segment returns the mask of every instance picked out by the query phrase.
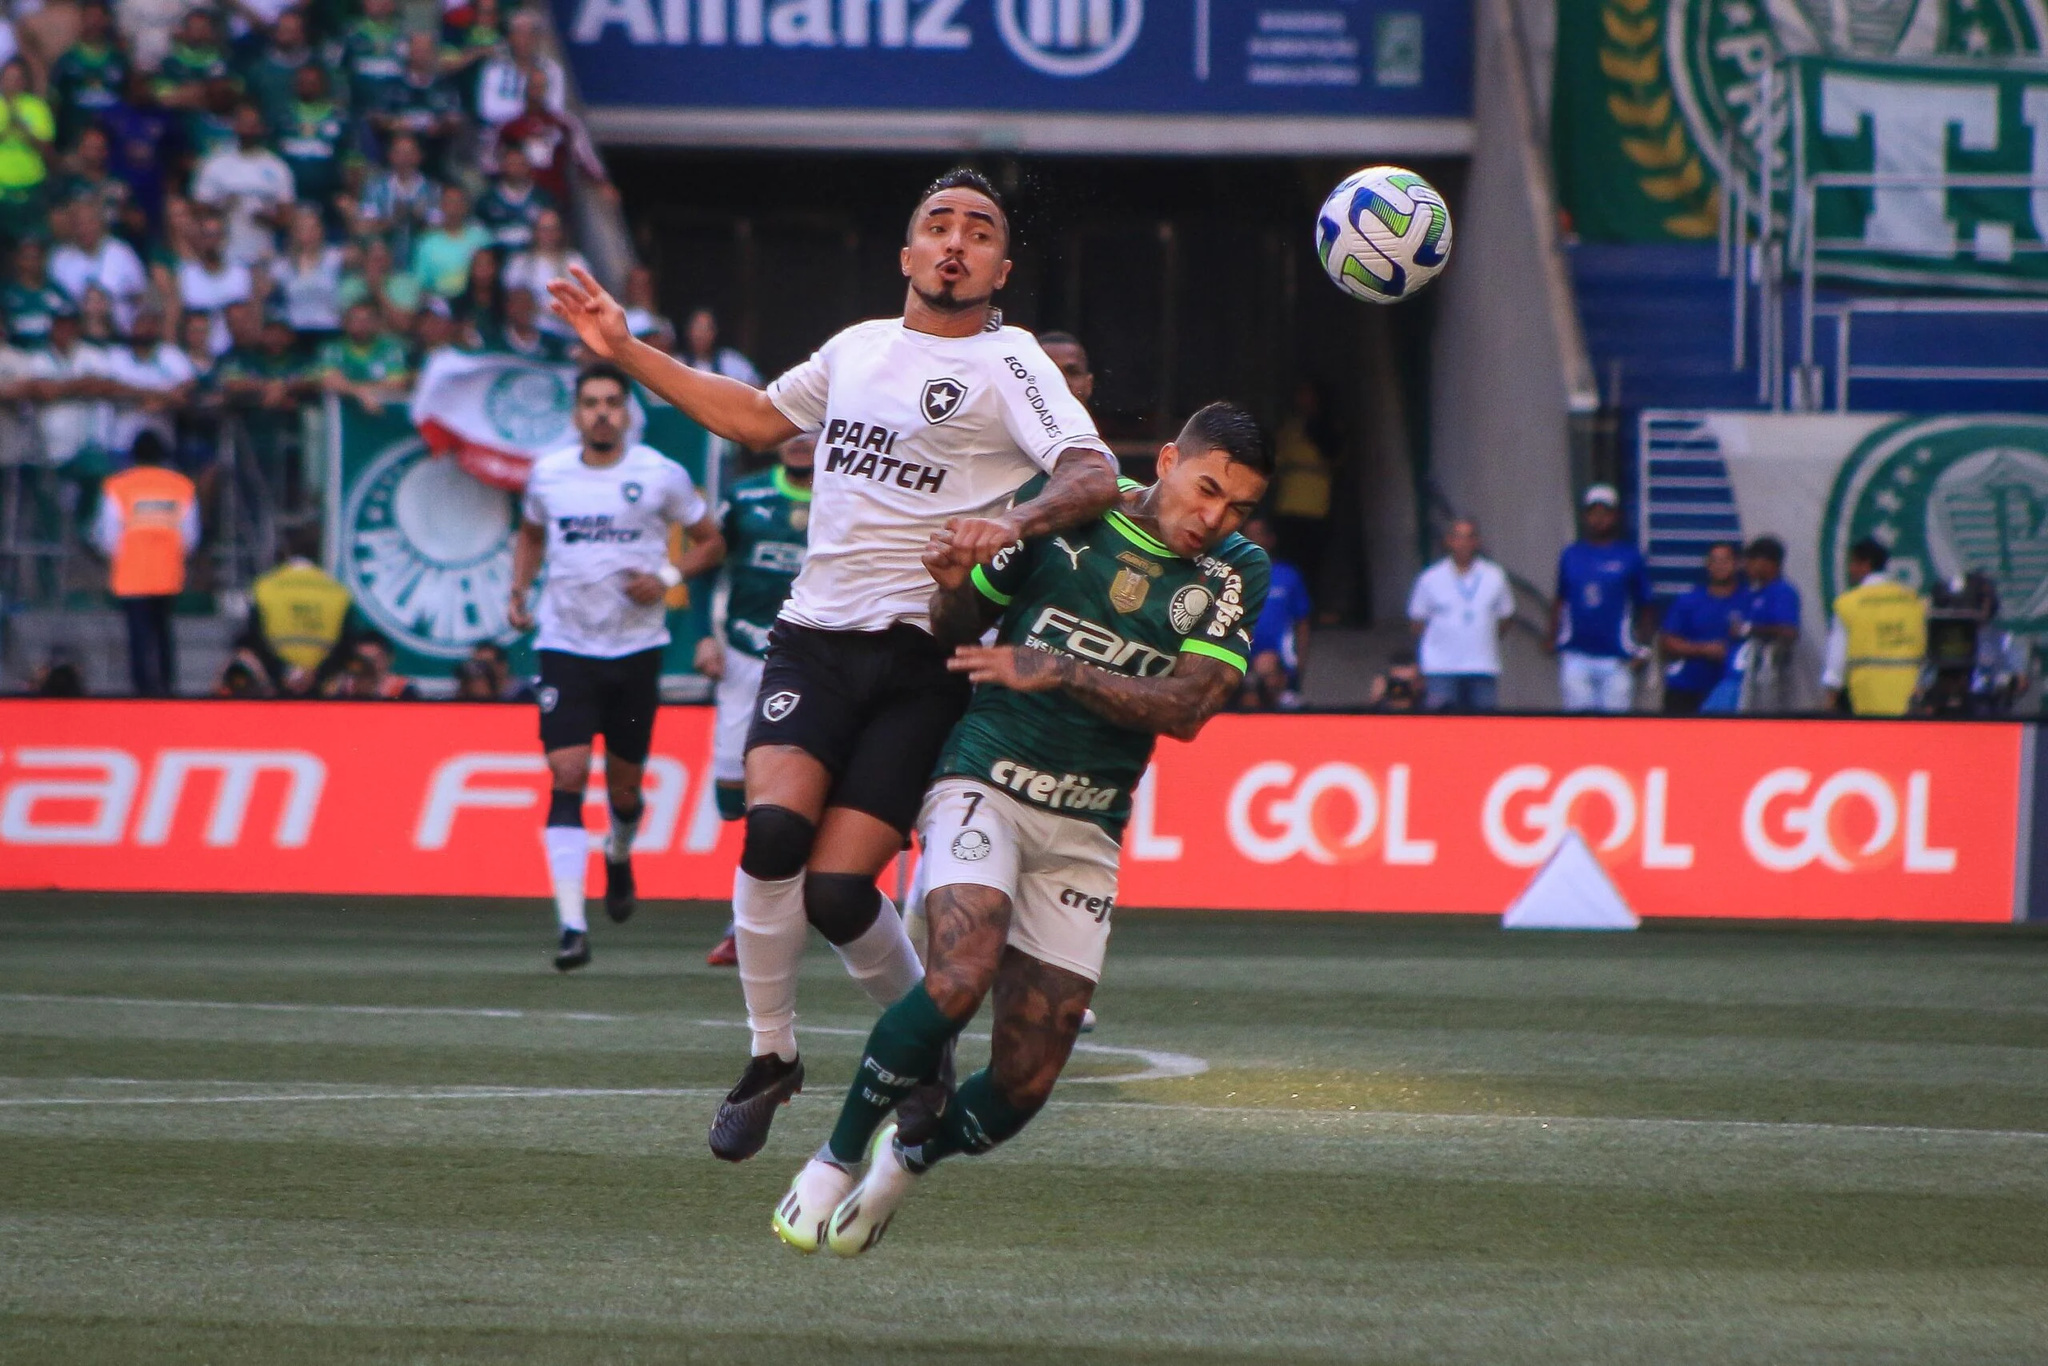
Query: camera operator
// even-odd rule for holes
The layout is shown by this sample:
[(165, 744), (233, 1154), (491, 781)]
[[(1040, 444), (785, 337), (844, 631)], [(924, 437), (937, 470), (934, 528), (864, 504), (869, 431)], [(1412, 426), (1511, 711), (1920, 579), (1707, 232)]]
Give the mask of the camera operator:
[(2000, 605), (1995, 586), (1986, 574), (1973, 572), (1935, 587), (1928, 619), (1928, 666), (1923, 691), (1925, 710), (1931, 714), (1955, 716), (2008, 716), (2028, 682), (2032, 664), (2030, 648), (1996, 624)]

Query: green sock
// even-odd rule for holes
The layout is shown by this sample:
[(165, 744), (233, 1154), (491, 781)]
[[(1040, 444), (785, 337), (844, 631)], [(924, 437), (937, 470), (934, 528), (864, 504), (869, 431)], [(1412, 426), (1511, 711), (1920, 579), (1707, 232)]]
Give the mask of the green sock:
[(920, 1170), (954, 1153), (982, 1154), (1019, 1133), (1037, 1111), (1017, 1108), (999, 1095), (988, 1071), (985, 1067), (962, 1082), (938, 1124), (937, 1132), (915, 1150), (905, 1154)]
[(869, 1141), (889, 1111), (937, 1066), (945, 1047), (962, 1027), (943, 1014), (920, 982), (881, 1016), (872, 1031), (828, 1145), (834, 1159), (850, 1165), (864, 1159)]

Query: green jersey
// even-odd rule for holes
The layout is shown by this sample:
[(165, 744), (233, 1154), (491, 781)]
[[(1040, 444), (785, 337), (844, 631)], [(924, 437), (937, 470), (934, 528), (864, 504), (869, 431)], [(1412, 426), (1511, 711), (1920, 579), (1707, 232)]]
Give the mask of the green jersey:
[(723, 572), (726, 595), (726, 639), (732, 647), (753, 657), (765, 656), (770, 631), (805, 559), (812, 492), (793, 483), (779, 465), (776, 469), (735, 482), (720, 509), (721, 532), (728, 548)]
[(380, 383), (402, 379), (410, 371), (410, 363), (403, 345), (389, 334), (378, 333), (366, 347), (359, 348), (344, 336), (326, 342), (320, 349), (314, 366), (321, 373), (335, 372), (350, 383)]
[[(1270, 564), (1264, 551), (1236, 534), (1196, 561), (1180, 558), (1115, 510), (1096, 523), (1010, 547), (972, 575), (976, 590), (1003, 609), (999, 642), (1064, 654), (1114, 673), (1144, 678), (1167, 674), (1181, 654), (1201, 654), (1246, 669), (1253, 629), (1267, 592)], [(964, 776), (991, 784), (1032, 805), (1096, 823), (1118, 838), (1131, 813), (1130, 795), (1149, 762), (1156, 736), (1120, 726), (1092, 712), (1062, 689), (1032, 694), (988, 685), (979, 689), (941, 754), (935, 777)]]

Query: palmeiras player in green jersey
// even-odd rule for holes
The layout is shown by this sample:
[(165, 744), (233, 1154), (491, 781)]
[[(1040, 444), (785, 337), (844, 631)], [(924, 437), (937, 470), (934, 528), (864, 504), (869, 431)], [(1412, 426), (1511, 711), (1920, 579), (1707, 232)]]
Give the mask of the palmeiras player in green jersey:
[[(1118, 507), (1092, 523), (1018, 542), (981, 568), (938, 535), (925, 558), (936, 583), (930, 618), (939, 640), (955, 647), (950, 666), (978, 685), (970, 706), (946, 742), (918, 821), (925, 858), (930, 861), (928, 974), (875, 1025), (831, 1139), (797, 1176), (771, 1222), (790, 1246), (854, 1256), (876, 1244), (917, 1179), (944, 1156), (983, 1153), (1019, 1132), (1045, 1103), (1070, 1054), (1102, 967), (1116, 894), (1121, 835), (1158, 734), (1191, 740), (1239, 689), (1271, 569), (1265, 553), (1236, 532), (1266, 491), (1272, 455), (1249, 413), (1221, 402), (1201, 409), (1160, 453), (1156, 484), (1124, 483)], [(993, 988), (995, 1000), (990, 1064), (949, 1091), (921, 1083)], [(971, 644), (999, 618), (997, 644)]]

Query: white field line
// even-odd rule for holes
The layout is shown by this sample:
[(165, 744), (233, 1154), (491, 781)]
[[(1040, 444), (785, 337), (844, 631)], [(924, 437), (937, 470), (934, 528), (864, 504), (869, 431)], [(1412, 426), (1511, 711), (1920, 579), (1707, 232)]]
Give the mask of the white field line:
[[(429, 1007), (243, 1002), (15, 993), (0, 993), (0, 1003), (88, 1005), (115, 1008), (170, 1009), (382, 1016), (419, 1016), (548, 1021), (557, 1020), (583, 1023), (672, 1022), (672, 1017), (502, 1008)], [(1069, 1078), (1068, 1084), (1120, 1084), (1198, 1076), (1209, 1070), (1207, 1060), (1187, 1054), (1079, 1041), (1074, 1052), (1100, 1057), (1133, 1059), (1145, 1065), (1141, 1069), (1113, 1075)], [(869, 1029), (803, 1025), (802, 1033), (866, 1039)], [(745, 1021), (726, 1019), (694, 1019), (679, 1022), (698, 1028), (746, 1028)], [(967, 1039), (987, 1041), (987, 1034), (965, 1034)]]
[[(1053, 1103), (1060, 1108), (1367, 1122), (1471, 1130), (1510, 1126), (1568, 1130), (1786, 1131), (1845, 1137), (1863, 1136), (1992, 1140), (2048, 1140), (2044, 1131), (1646, 1117), (1512, 1115), (1472, 1113), (1337, 1110), (1316, 1108), (1232, 1106), (1136, 1101), (1079, 1101), (1060, 1098)], [(725, 1094), (717, 1088), (598, 1088), (452, 1086), (403, 1090), (347, 1090), (284, 1092), (244, 1092), (207, 1096), (85, 1096), (0, 1098), (0, 1108), (254, 1104), (711, 1097)], [(55, 1081), (68, 1086), (250, 1086), (240, 1081), (184, 1082), (129, 1078), (0, 1078), (0, 1085)], [(280, 1086), (340, 1085), (300, 1082)]]

